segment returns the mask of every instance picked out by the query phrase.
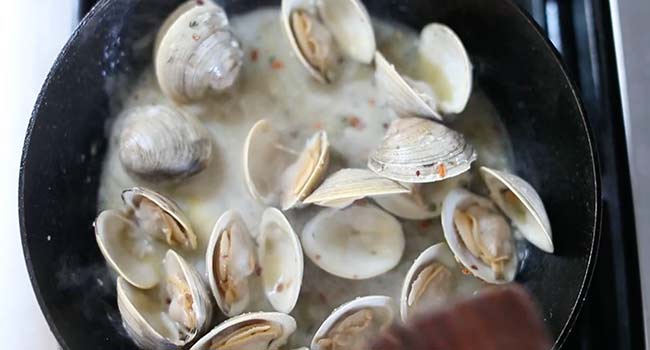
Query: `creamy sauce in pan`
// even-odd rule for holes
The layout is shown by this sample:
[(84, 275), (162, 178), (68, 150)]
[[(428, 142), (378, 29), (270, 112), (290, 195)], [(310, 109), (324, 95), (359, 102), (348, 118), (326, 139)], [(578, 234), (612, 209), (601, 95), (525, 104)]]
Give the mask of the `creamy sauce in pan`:
[[(203, 274), (205, 247), (213, 226), (221, 214), (230, 208), (239, 211), (251, 231), (255, 235), (264, 208), (251, 197), (245, 185), (242, 160), (243, 143), (250, 127), (262, 118), (272, 121), (273, 125), (287, 135), (289, 143), (299, 148), (308, 137), (319, 129), (327, 131), (332, 151), (330, 173), (342, 167), (366, 168), (367, 154), (381, 139), (388, 124), (396, 117), (387, 107), (374, 85), (372, 67), (346, 61), (341, 78), (332, 85), (322, 85), (312, 79), (293, 55), (280, 25), (278, 8), (268, 8), (231, 18), (231, 24), (245, 51), (244, 63), (238, 83), (231, 91), (195, 104), (182, 107), (186, 112), (198, 117), (210, 130), (213, 142), (213, 160), (207, 169), (182, 183), (172, 187), (162, 187), (138, 181), (126, 174), (119, 161), (117, 144), (122, 116), (116, 111), (99, 191), (99, 209), (121, 208), (120, 194), (123, 189), (137, 185), (152, 188), (174, 199), (186, 213), (199, 239), (199, 247), (193, 256), (186, 256)], [(398, 266), (385, 274), (366, 280), (346, 280), (330, 275), (317, 267), (305, 256), (304, 280), (298, 303), (292, 314), (297, 319), (298, 329), (290, 342), (296, 346), (308, 345), (315, 330), (335, 307), (358, 296), (375, 294), (392, 296), (397, 303), (403, 279), (416, 256), (432, 244), (444, 241), (439, 219), (417, 222), (402, 221), (406, 239), (406, 249)], [(452, 127), (464, 133), (478, 150), (478, 163), (506, 170), (512, 160), (510, 143), (494, 107), (476, 86), (466, 110), (451, 123)], [(376, 21), (375, 28), (379, 49), (407, 75), (414, 69), (418, 34), (402, 26)], [(161, 93), (152, 69), (148, 68), (117, 104), (125, 108), (150, 104), (171, 104)], [(306, 221), (320, 209), (311, 207), (304, 210), (294, 210), (286, 213), (296, 232), (300, 233)], [(473, 278), (465, 277), (461, 293), (470, 294), (482, 285)], [(270, 305), (258, 305), (263, 309), (270, 310)]]

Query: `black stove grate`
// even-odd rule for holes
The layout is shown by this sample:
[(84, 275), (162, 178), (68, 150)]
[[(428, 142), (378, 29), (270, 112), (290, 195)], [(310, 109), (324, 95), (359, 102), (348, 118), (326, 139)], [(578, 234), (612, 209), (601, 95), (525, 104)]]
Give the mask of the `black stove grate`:
[[(600, 248), (596, 268), (586, 301), (571, 333), (565, 343), (563, 349), (574, 350), (620, 349), (644, 349), (643, 321), (634, 218), (625, 137), (617, 76), (609, 3), (605, 0), (514, 0), (526, 10), (547, 33), (562, 56), (569, 73), (581, 91), (581, 96), (596, 139), (601, 169), (604, 206)], [(91, 9), (97, 0), (80, 0), (80, 18)]]

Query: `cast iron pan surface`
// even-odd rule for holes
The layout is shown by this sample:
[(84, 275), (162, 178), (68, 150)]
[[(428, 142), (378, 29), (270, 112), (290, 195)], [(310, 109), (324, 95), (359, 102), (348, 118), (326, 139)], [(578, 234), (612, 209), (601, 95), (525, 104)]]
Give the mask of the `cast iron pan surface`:
[[(100, 2), (83, 21), (59, 56), (44, 85), (35, 107), (24, 145), (19, 192), (20, 220), (25, 257), (37, 298), (53, 332), (64, 349), (118, 350), (136, 348), (122, 329), (115, 299), (115, 283), (106, 272), (104, 261), (96, 245), (92, 225), (96, 213), (98, 182), (107, 142), (109, 114), (109, 95), (118, 76), (135, 77), (150, 61), (153, 35), (164, 18), (179, 2), (170, 0), (114, 0)], [(483, 89), (497, 106), (513, 143), (516, 172), (537, 188), (546, 206), (553, 227), (556, 252), (551, 256), (533, 248), (517, 278), (530, 290), (541, 306), (545, 321), (559, 348), (563, 342), (579, 312), (594, 266), (600, 219), (600, 187), (595, 155), (588, 126), (576, 92), (554, 50), (528, 17), (508, 0), (373, 0), (365, 2), (373, 15), (398, 21), (417, 29), (432, 21), (444, 22), (456, 31), (465, 44), (474, 65), (475, 83)], [(279, 1), (220, 1), (231, 16), (262, 5), (279, 5)]]

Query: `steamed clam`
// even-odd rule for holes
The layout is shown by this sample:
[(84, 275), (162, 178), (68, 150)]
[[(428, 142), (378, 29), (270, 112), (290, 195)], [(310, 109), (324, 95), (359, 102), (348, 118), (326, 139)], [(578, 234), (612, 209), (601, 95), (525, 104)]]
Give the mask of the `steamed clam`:
[(212, 317), (212, 306), (209, 295), (198, 273), (179, 255), (170, 249), (166, 254), (163, 262), (165, 279), (159, 288), (151, 290), (141, 290), (131, 285), (122, 278), (118, 276), (117, 285), (117, 297), (118, 305), (125, 329), (137, 345), (144, 349), (177, 349), (190, 343), (208, 327)]
[(350, 350), (365, 349), (369, 346), (372, 339), (391, 324), (394, 317), (391, 298), (384, 296), (367, 296), (358, 298), (340, 306), (332, 312), (317, 330), (311, 343), (311, 350)]
[(432, 310), (441, 307), (447, 303), (455, 291), (457, 280), (453, 273), (456, 268), (456, 263), (453, 255), (445, 243), (439, 243), (430, 247), (421, 253), (416, 259), (406, 275), (402, 288), (400, 300), (400, 312), (403, 322), (415, 314)]
[(182, 5), (168, 17), (158, 33), (154, 55), (154, 61), (156, 74), (160, 87), (165, 95), (177, 103), (185, 103), (203, 98), (208, 92), (217, 93), (225, 90), (232, 86), (238, 77), (243, 60), (243, 53), (238, 40), (231, 31), (226, 13), (221, 7), (209, 0), (201, 1), (192, 0)]
[(484, 167), (481, 167), (480, 171), (489, 190), (490, 196), (503, 212), (510, 219), (513, 224), (521, 233), (525, 239), (542, 250), (549, 253), (553, 253), (554, 249), (550, 224), (544, 205), (539, 195), (531, 185), (521, 178), (513, 174)]
[(286, 344), (288, 338), (296, 329), (296, 323), (293, 317), (283, 313), (275, 312), (256, 312), (241, 315), (231, 318), (218, 325), (204, 336), (195, 344), (189, 350), (276, 350)]
[(259, 294), (254, 288), (253, 279), (259, 275), (261, 279), (261, 287), (273, 309), (289, 314), (295, 305), (302, 285), (303, 267), (303, 256), (301, 247), (296, 234), (288, 221), (279, 209), (269, 208), (263, 212), (258, 233), (254, 241), (240, 215), (234, 211), (228, 211), (221, 216), (215, 225), (209, 241), (206, 256), (206, 263), (210, 287), (220, 309), (226, 316), (235, 316), (245, 311), (252, 302), (258, 308), (259, 301), (251, 299)]
[(400, 116), (419, 116), (442, 120), (442, 113), (459, 113), (463, 111), (469, 99), (472, 85), (472, 72), (470, 60), (462, 43), (456, 34), (448, 27), (439, 23), (431, 23), (422, 29), (418, 50), (419, 54), (417, 80), (399, 74), (395, 68), (381, 53), (377, 52), (375, 59), (376, 64), (375, 79), (381, 90), (385, 93), (389, 104)]
[(317, 132), (308, 139), (301, 152), (296, 152), (281, 143), (282, 137), (267, 120), (260, 120), (250, 130), (244, 144), (244, 173), (247, 186), (253, 197), (264, 204), (279, 207), (286, 211), (298, 205), (321, 183), (329, 164), (329, 143), (326, 132), (321, 131)]
[(97, 243), (104, 257), (120, 276), (136, 287), (146, 289), (154, 286), (160, 281), (160, 274), (157, 267), (162, 259), (162, 255), (168, 246), (177, 249), (194, 250), (197, 245), (197, 239), (187, 219), (175, 203), (161, 195), (148, 189), (135, 187), (124, 191), (121, 196), (126, 208), (122, 210), (109, 209), (102, 212), (98, 215), (94, 224)]
[(368, 158), (368, 167), (377, 174), (396, 181), (411, 183), (425, 183), (439, 181), (459, 175), (469, 170), (471, 164), (477, 156), (473, 146), (466, 141), (463, 135), (441, 124), (422, 118), (400, 118), (391, 123), (380, 145), (371, 152)]
[(314, 78), (323, 83), (330, 83), (336, 79), (336, 66), (342, 56), (367, 64), (371, 63), (376, 47), (374, 33), (369, 15), (363, 4), (358, 0), (282, 0), (281, 21), (292, 48), (300, 61)]
[(313, 263), (329, 273), (346, 279), (367, 279), (384, 273), (390, 270), (398, 264), (402, 256), (405, 245), (405, 240), (401, 225), (394, 217), (373, 205), (352, 205), (342, 210), (328, 209), (322, 210), (306, 224), (301, 235), (301, 240), (305, 253)]
[(509, 225), (505, 218), (499, 213), (491, 201), (463, 189), (453, 189), (446, 197), (443, 203), (441, 219), (444, 235), (450, 248), (460, 263), (474, 275), (487, 282), (497, 284), (510, 282), (514, 279), (517, 268), (517, 257), (512, 233)]
[(142, 179), (155, 182), (171, 180), (178, 181), (199, 172), (207, 167), (211, 159), (212, 144), (208, 130), (195, 118), (175, 108), (159, 105), (152, 105), (139, 107), (126, 111), (118, 141), (120, 162), (130, 174)]
[(406, 193), (409, 191), (407, 187), (401, 184), (376, 174), (371, 171), (364, 169), (342, 169), (325, 179), (323, 183), (309, 196), (302, 202), (308, 204), (313, 203), (321, 206), (337, 208), (342, 208), (351, 204), (356, 200), (366, 197), (380, 197)]

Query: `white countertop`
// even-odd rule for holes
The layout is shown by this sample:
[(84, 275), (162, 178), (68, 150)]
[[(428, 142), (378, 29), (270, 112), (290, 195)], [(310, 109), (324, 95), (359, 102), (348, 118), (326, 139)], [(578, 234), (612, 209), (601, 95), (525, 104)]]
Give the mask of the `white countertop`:
[(0, 229), (2, 240), (0, 247), (0, 287), (2, 291), (0, 299), (0, 337), (3, 349), (57, 349), (58, 345), (45, 322), (32, 290), (23, 256), (19, 230), (17, 203), (18, 199), (18, 175), (22, 146), (28, 121), (37, 95), (51, 65), (77, 23), (77, 0), (39, 0), (35, 1), (15, 1), (5, 4), (5, 11), (0, 11), (0, 30), (5, 34), (0, 42), (0, 103), (2, 107), (0, 133), (0, 163), (2, 167), (0, 174)]

